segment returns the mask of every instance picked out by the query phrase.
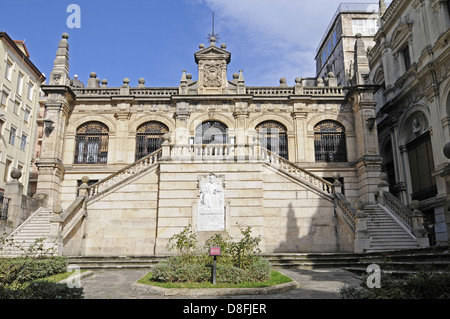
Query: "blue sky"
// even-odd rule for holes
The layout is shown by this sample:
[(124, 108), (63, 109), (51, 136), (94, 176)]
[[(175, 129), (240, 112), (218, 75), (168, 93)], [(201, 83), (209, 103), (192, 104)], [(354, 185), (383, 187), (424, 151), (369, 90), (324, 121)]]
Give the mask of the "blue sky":
[[(109, 0), (20, 0), (10, 1), (0, 0), (2, 4), (0, 31), (6, 31), (14, 40), (24, 40), (34, 63), (46, 76), (50, 74), (61, 33), (69, 33), (70, 57), (70, 76), (78, 75), (85, 84), (91, 72), (96, 72), (99, 79), (108, 79), (108, 86), (121, 86), (123, 78), (128, 77), (132, 86), (137, 86), (139, 77), (145, 78), (146, 86), (161, 87), (177, 87), (184, 69), (197, 80), (197, 67), (194, 60), (194, 54), (199, 48), (200, 43), (208, 44), (207, 36), (211, 31), (213, 9), (216, 17), (215, 30), (220, 36), (219, 43), (225, 43), (232, 55), (228, 70), (228, 77), (242, 69), (247, 85), (278, 86), (280, 77), (285, 77), (289, 85), (293, 85), (296, 76), (307, 77), (315, 75), (315, 50), (337, 8), (342, 1), (336, 0), (163, 0), (131, 0), (127, 1)], [(69, 28), (66, 22), (71, 13), (66, 11), (69, 4), (77, 4), (81, 9), (81, 28)], [(377, 3), (373, 0), (357, 0), (358, 3)]]

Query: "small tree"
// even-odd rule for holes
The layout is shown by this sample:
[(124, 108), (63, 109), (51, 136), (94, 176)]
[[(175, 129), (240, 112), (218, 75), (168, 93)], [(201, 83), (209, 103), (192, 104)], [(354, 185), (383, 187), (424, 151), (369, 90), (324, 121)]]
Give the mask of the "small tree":
[(181, 254), (182, 258), (182, 265), (185, 266), (191, 261), (193, 257), (193, 253), (195, 252), (197, 243), (197, 239), (196, 235), (193, 231), (191, 225), (185, 227), (183, 231), (175, 235), (169, 239), (167, 246), (168, 251), (177, 250)]
[(238, 223), (239, 229), (244, 237), (238, 242), (232, 243), (231, 248), (232, 255), (235, 261), (235, 265), (241, 269), (245, 269), (253, 263), (255, 256), (261, 252), (259, 245), (261, 238), (260, 236), (256, 237), (252, 237), (251, 234), (252, 231), (250, 225), (246, 228), (241, 227)]

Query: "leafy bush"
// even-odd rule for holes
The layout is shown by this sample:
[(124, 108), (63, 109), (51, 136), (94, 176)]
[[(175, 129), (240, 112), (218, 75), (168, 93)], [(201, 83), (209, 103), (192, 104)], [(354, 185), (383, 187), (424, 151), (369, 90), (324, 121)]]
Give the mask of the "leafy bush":
[(217, 266), (217, 283), (225, 283), (260, 282), (267, 281), (270, 277), (270, 263), (257, 255), (260, 251), (258, 246), (261, 240), (260, 236), (255, 238), (251, 236), (251, 227), (244, 228), (239, 227), (244, 238), (237, 242), (233, 242), (231, 238), (228, 234), (224, 237), (220, 234), (215, 234), (205, 242), (203, 249), (203, 253), (198, 253), (196, 234), (192, 230), (190, 225), (180, 233), (173, 236), (169, 241), (168, 248), (179, 251), (180, 256), (174, 256), (169, 258), (167, 262), (160, 263), (153, 267), (151, 273), (152, 277), (155, 281), (168, 282), (201, 282), (210, 281), (212, 274), (212, 259), (209, 255), (209, 247), (221, 247), (221, 256), (217, 257), (218, 261)]
[(167, 246), (168, 251), (177, 250), (181, 254), (183, 266), (191, 262), (192, 255), (196, 248), (197, 242), (196, 234), (192, 231), (191, 224), (180, 233), (175, 235), (169, 239)]
[(2, 284), (15, 282), (22, 283), (49, 276), (55, 274), (65, 272), (67, 269), (67, 259), (64, 257), (48, 257), (42, 258), (20, 257), (7, 259), (0, 259), (0, 285)]
[(381, 274), (381, 288), (368, 288), (366, 284), (366, 278), (363, 279), (359, 286), (344, 286), (340, 291), (341, 296), (345, 299), (450, 299), (450, 269), (440, 273), (434, 272), (428, 269), (421, 269), (418, 273), (407, 275), (403, 277), (396, 277), (386, 274)]
[(0, 290), (0, 299), (83, 299), (83, 288), (75, 288), (77, 287), (70, 288), (65, 284), (60, 284), (52, 282), (46, 281), (37, 281), (28, 283), (21, 289), (6, 289)]

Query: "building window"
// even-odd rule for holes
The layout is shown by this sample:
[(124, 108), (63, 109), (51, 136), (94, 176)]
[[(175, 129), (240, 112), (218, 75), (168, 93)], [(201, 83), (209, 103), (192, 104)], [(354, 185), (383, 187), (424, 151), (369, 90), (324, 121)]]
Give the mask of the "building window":
[(107, 162), (109, 135), (108, 127), (102, 123), (93, 121), (92, 122), (88, 122), (82, 125), (77, 129), (76, 140), (76, 146), (74, 164), (106, 164)]
[(135, 159), (136, 161), (152, 153), (161, 148), (163, 141), (163, 135), (169, 132), (169, 128), (162, 123), (154, 121), (142, 124), (138, 127), (136, 135), (136, 154)]
[[(3, 121), (5, 120), (0, 119), (0, 137), (4, 134), (2, 134), (3, 132), (3, 127), (5, 122)], [(1, 157), (0, 160), (1, 162)]]
[(371, 36), (375, 35), (378, 30), (378, 25), (377, 20), (373, 19), (353, 19), (352, 22), (353, 35), (355, 35), (359, 33), (363, 36)]
[(16, 132), (17, 131), (15, 127), (11, 126), (10, 129), (9, 143), (12, 145), (14, 145), (15, 142)]
[(23, 133), (22, 134), (20, 149), (23, 151), (25, 151), (27, 142), (27, 135)]
[(3, 89), (2, 91), (1, 100), (1, 105), (5, 107), (7, 106), (7, 103), (9, 96), (10, 91), (9, 93), (7, 90)]
[(26, 107), (24, 111), (24, 120), (27, 124), (29, 121), (31, 112), (31, 108), (27, 106)]
[(227, 144), (228, 142), (228, 130), (227, 126), (220, 122), (216, 121), (209, 121), (203, 123), (197, 127), (195, 137), (195, 144)]
[(345, 129), (340, 123), (330, 120), (326, 120), (317, 124), (314, 128), (314, 135), (315, 139), (314, 143), (315, 149), (315, 158), (316, 162), (346, 162), (347, 160), (346, 140), (345, 133)]
[(274, 121), (266, 121), (259, 124), (256, 128), (258, 134), (258, 138), (260, 142), (262, 147), (286, 159), (288, 159), (288, 150), (287, 131), (286, 127), (282, 124), (278, 122)]
[(20, 96), (22, 96), (23, 82), (24, 76), (20, 71), (18, 75), (17, 86), (17, 94)]
[(7, 58), (6, 65), (5, 74), (5, 78), (10, 81), (11, 81), (13, 66), (13, 62), (8, 59)]
[(15, 100), (14, 105), (14, 110), (13, 110), (15, 114), (18, 114), (19, 112), (20, 107), (21, 103), (19, 100)]
[(28, 88), (27, 95), (28, 100), (32, 101), (33, 97), (34, 89), (34, 83), (30, 81), (28, 84)]
[(429, 132), (426, 132), (406, 145), (408, 153), (412, 191), (412, 200), (424, 200), (433, 197), (437, 195), (437, 189), (435, 177), (433, 176), (434, 168), (434, 162), (431, 141)]
[(406, 46), (406, 48), (402, 50), (403, 57), (405, 69), (406, 72), (411, 66), (411, 59), (410, 55), (409, 46)]

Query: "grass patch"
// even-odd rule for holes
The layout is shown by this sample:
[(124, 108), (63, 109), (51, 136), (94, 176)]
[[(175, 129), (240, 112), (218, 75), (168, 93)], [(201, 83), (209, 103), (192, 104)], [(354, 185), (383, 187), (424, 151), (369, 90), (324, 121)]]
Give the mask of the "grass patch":
[(225, 283), (218, 283), (214, 285), (210, 282), (206, 282), (196, 283), (192, 282), (174, 283), (155, 281), (153, 279), (151, 273), (149, 273), (140, 279), (139, 278), (138, 283), (160, 287), (165, 288), (184, 288), (193, 289), (216, 288), (260, 288), (273, 286), (285, 283), (292, 282), (292, 279), (288, 277), (277, 271), (272, 270), (270, 274), (270, 280), (263, 282), (246, 282), (237, 284)]
[[(57, 283), (62, 280), (64, 280), (68, 278), (72, 275), (74, 275), (74, 272), (66, 272), (62, 273), (59, 273), (43, 278), (37, 280), (44, 281), (45, 281)], [(81, 270), (80, 273), (87, 271), (88, 270)]]

